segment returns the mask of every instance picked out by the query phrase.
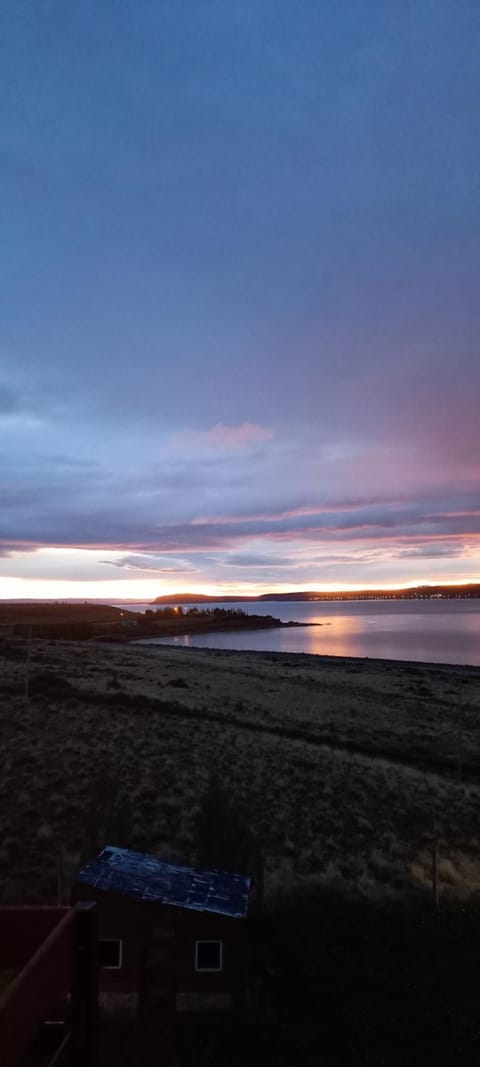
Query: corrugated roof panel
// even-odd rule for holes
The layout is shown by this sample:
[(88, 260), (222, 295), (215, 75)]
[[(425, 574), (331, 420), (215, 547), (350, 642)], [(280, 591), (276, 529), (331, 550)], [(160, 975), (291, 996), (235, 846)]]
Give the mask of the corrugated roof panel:
[(242, 875), (213, 870), (209, 871), (172, 864), (150, 855), (111, 846), (107, 846), (96, 858), (83, 869), (77, 877), (77, 881), (102, 890), (114, 892), (139, 900), (156, 901), (193, 910), (201, 910), (233, 917), (243, 918), (247, 915), (250, 878)]

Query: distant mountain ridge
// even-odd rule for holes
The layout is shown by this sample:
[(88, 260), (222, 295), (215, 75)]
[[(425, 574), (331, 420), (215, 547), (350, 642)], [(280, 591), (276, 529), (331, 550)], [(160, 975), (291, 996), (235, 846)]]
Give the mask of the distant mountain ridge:
[(338, 592), (296, 591), (285, 593), (268, 593), (256, 596), (252, 595), (238, 595), (218, 596), (192, 593), (163, 595), (156, 598), (151, 604), (166, 604), (233, 603), (289, 602), (293, 601), (302, 602), (377, 600), (448, 599), (480, 598), (480, 582), (457, 586), (445, 585), (426, 585), (395, 590), (370, 589)]

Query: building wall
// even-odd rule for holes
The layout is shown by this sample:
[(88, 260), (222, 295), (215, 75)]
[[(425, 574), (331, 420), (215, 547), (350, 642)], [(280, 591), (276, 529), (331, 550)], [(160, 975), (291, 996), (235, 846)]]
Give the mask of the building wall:
[[(236, 919), (205, 912), (197, 912), (184, 909), (177, 920), (176, 983), (176, 1007), (181, 1011), (225, 1010), (239, 1003), (245, 987), (247, 956), (247, 925), (245, 919)], [(201, 972), (195, 970), (195, 944), (196, 940), (220, 940), (223, 946), (222, 970), (218, 972)]]
[[(121, 970), (100, 969), (100, 988), (103, 993), (120, 996), (133, 995), (148, 1002), (153, 991), (180, 1010), (197, 1010), (230, 1007), (241, 998), (245, 982), (247, 955), (247, 924), (245, 919), (239, 919), (151, 902), (136, 902), (129, 898), (76, 885), (73, 896), (79, 899), (93, 899), (97, 901), (99, 939), (121, 939), (124, 945)], [(195, 942), (199, 940), (220, 940), (223, 945), (222, 972), (200, 972), (195, 970)]]
[(122, 941), (122, 966), (118, 969), (99, 967), (99, 1001), (101, 1009), (108, 1014), (133, 1015), (138, 1007), (141, 994), (146, 934), (145, 929), (145, 918), (141, 905), (131, 900), (113, 894), (95, 890), (90, 887), (75, 885), (72, 895), (73, 901), (82, 900), (94, 900), (97, 905), (98, 940), (110, 939)]

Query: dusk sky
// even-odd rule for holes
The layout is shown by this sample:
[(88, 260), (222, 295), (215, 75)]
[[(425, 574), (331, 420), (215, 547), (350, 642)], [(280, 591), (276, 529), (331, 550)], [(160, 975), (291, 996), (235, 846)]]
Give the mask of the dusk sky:
[(80, 0), (3, 0), (0, 15), (1, 238), (0, 297), (0, 597), (152, 597), (171, 591), (244, 592), (480, 580), (479, 115), (480, 2), (474, 0)]

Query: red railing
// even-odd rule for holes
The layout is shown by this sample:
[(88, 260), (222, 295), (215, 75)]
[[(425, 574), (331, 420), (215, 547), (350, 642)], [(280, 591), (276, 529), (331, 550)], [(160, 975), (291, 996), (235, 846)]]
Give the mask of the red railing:
[(61, 919), (66, 915), (70, 915), (72, 909), (68, 907), (38, 906), (7, 906), (0, 908), (0, 967), (15, 969), (23, 966), (29, 961), (36, 951), (58, 925)]
[(31, 1046), (44, 1021), (50, 1017), (62, 1002), (66, 1003), (67, 995), (73, 992), (74, 1000), (86, 997), (92, 1005), (94, 998), (94, 990), (87, 991), (88, 982), (94, 983), (93, 971), (87, 976), (84, 965), (86, 952), (83, 936), (82, 918), (86, 917), (73, 908), (0, 908), (0, 968), (20, 969), (0, 999), (0, 1067), (14, 1067)]

